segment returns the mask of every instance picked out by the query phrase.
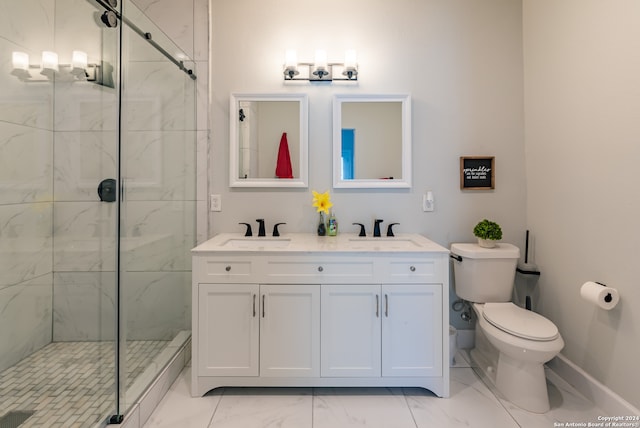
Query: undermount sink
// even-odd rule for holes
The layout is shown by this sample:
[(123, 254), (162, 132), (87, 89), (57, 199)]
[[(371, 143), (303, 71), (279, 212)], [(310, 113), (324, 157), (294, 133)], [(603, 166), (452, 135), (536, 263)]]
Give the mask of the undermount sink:
[(291, 241), (289, 238), (276, 238), (254, 237), (252, 238), (248, 237), (246, 238), (235, 238), (229, 239), (221, 245), (224, 246), (222, 247), (244, 249), (260, 249), (283, 248), (287, 247)]
[(410, 238), (392, 237), (364, 237), (360, 238), (349, 238), (349, 245), (355, 249), (366, 249), (389, 250), (399, 250), (414, 249), (420, 247), (421, 245)]

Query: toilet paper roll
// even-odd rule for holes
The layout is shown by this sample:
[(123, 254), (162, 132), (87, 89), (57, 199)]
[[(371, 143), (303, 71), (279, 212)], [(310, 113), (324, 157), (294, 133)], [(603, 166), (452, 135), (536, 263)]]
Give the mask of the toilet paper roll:
[(581, 287), (580, 292), (582, 298), (587, 301), (595, 304), (601, 308), (607, 310), (613, 309), (619, 301), (619, 295), (617, 290), (613, 288), (604, 286), (598, 283), (590, 281), (586, 281)]

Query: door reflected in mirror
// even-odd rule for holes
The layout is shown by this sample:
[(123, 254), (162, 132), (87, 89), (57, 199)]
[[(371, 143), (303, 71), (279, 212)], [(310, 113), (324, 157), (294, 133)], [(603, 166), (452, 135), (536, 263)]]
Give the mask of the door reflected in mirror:
[(307, 187), (307, 113), (308, 109), (307, 96), (303, 94), (232, 94), (230, 104), (230, 187)]
[(411, 176), (410, 95), (336, 95), (334, 99), (334, 187), (367, 188), (382, 188), (386, 187), (405, 188), (411, 186)]

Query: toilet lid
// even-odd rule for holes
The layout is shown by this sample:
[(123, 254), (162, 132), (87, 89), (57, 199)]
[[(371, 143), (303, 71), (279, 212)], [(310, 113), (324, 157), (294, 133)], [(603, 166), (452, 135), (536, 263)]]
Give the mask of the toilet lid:
[(515, 336), (530, 340), (545, 341), (553, 340), (558, 337), (558, 329), (551, 321), (536, 313), (519, 307), (512, 303), (485, 303), (483, 311), (483, 315), (486, 320), (494, 326), (506, 332)]

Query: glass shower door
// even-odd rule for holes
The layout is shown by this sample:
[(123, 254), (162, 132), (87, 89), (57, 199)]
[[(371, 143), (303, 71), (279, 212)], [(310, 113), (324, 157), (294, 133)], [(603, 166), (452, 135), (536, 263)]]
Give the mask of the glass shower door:
[[(118, 414), (116, 372), (117, 326), (117, 280), (119, 211), (117, 199), (118, 160), (119, 156), (120, 56), (121, 29), (117, 26), (110, 26), (106, 9), (96, 2), (84, 0), (55, 0), (55, 48), (61, 64), (70, 64), (55, 76), (53, 170), (53, 341), (64, 361), (77, 369), (68, 379), (74, 383), (78, 401), (85, 394), (85, 405), (76, 404), (80, 427), (105, 422), (111, 415)], [(83, 74), (74, 68), (74, 51), (86, 52), (87, 66)]]
[(121, 412), (129, 408), (190, 336), (191, 316), (190, 310), (191, 266), (190, 249), (195, 246), (196, 173), (195, 90), (194, 75), (186, 72), (194, 67), (185, 53), (168, 38), (131, 1), (125, 1), (123, 7), (124, 21), (122, 39), (122, 90), (120, 143), (122, 196), (121, 207), (120, 254)]

